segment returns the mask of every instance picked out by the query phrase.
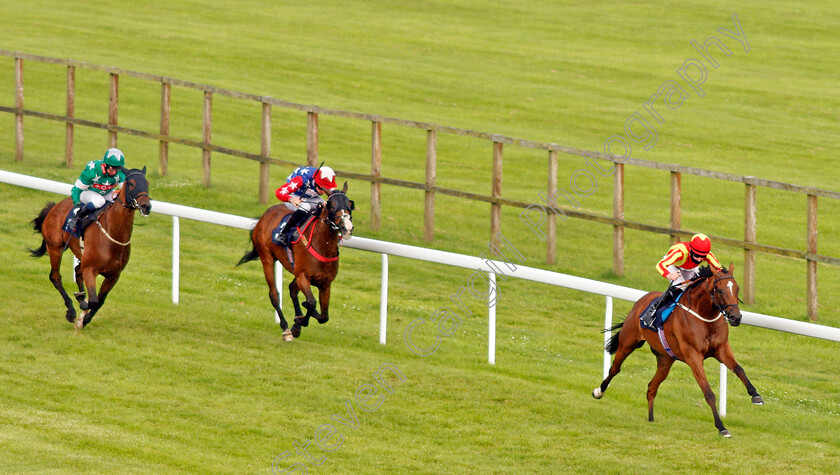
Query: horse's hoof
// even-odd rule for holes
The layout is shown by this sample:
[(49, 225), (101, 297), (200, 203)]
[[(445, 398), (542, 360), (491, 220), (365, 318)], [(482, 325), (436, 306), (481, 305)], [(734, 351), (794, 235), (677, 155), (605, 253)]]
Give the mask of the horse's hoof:
[(300, 336), (301, 332), (301, 328), (300, 326), (296, 324), (297, 325), (293, 325), (291, 329), (291, 333), (294, 338), (298, 338)]
[(79, 303), (80, 309), (84, 311), (86, 311), (90, 309), (90, 307), (87, 301), (85, 300), (80, 300)]
[(65, 317), (68, 322), (73, 323), (74, 323), (75, 319), (77, 315), (74, 309), (70, 310), (68, 310)]
[(329, 318), (327, 315), (327, 317), (323, 317), (319, 315), (320, 316), (315, 317), (319, 324), (324, 324), (328, 322)]
[(91, 313), (88, 311), (87, 313), (86, 311), (83, 317), (83, 326), (85, 326), (90, 323), (93, 317), (94, 316), (89, 314)]
[(764, 403), (763, 398), (759, 395), (760, 396), (756, 396), (752, 397), (751, 402), (756, 405), (764, 405)]
[(294, 338), (290, 329), (286, 329), (282, 334), (282, 337), (284, 341), (292, 341)]
[(303, 327), (307, 327), (309, 323), (309, 318), (308, 316), (306, 317), (298, 315), (299, 316), (295, 316), (294, 320), (296, 324)]
[(77, 301), (81, 303), (81, 302), (85, 301), (86, 294), (83, 292), (78, 292), (74, 293), (74, 297), (78, 300)]
[(732, 437), (729, 431), (725, 429), (724, 429), (719, 432), (719, 435), (725, 438), (730, 438)]
[(86, 312), (77, 317), (74, 322), (74, 327), (78, 330), (82, 330), (84, 327), (84, 322), (83, 322)]
[(598, 399), (599, 399), (603, 396), (603, 392), (601, 391), (600, 387), (596, 387), (593, 391), (592, 394), (593, 398)]

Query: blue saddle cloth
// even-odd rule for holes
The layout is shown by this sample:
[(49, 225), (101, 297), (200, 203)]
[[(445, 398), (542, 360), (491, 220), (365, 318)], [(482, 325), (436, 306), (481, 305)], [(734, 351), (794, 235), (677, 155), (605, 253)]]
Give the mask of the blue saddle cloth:
[[(652, 326), (645, 325), (645, 322), (641, 321), (641, 327), (656, 331), (662, 328), (665, 322), (670, 315), (685, 292), (683, 290), (674, 301), (667, 305), (659, 308), (653, 318)], [(654, 299), (644, 310), (640, 315), (644, 315), (649, 309), (653, 305), (657, 303), (658, 299)]]
[[(287, 229), (285, 231), (288, 236), (288, 243), (293, 244), (299, 241), (301, 234), (308, 226), (312, 220), (312, 216), (310, 215), (291, 230)], [(274, 244), (281, 245), (278, 241), (281, 232), (281, 228), (288, 222), (292, 215), (292, 212), (284, 216), (276, 228), (272, 232), (272, 240)]]
[[(108, 202), (102, 207), (89, 212), (83, 208), (78, 208), (74, 206), (68, 213), (62, 226), (63, 230), (71, 234), (72, 237), (79, 238), (83, 237), (85, 229), (91, 224), (110, 206), (114, 204), (113, 202)], [(75, 229), (71, 229), (69, 226), (69, 220), (77, 213), (82, 213), (84, 214), (81, 219), (77, 220)]]

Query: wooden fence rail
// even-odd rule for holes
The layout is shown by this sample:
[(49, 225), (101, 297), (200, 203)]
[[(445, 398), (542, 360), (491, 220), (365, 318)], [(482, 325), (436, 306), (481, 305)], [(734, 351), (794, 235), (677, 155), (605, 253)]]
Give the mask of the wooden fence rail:
[[(381, 184), (425, 190), (424, 237), (428, 242), (434, 239), (435, 197), (437, 193), (490, 203), (490, 243), (499, 247), (498, 235), (501, 230), (501, 207), (506, 206), (527, 209), (532, 203), (504, 199), (502, 192), (503, 148), (507, 145), (548, 151), (548, 199), (553, 200), (557, 193), (558, 153), (582, 157), (592, 165), (592, 158), (613, 165), (613, 215), (608, 216), (580, 211), (576, 208), (556, 206), (566, 216), (607, 224), (613, 227), (613, 272), (620, 277), (624, 272), (624, 228), (669, 235), (674, 243), (695, 233), (681, 227), (683, 175), (699, 176), (745, 184), (745, 220), (743, 241), (721, 236), (711, 236), (718, 243), (743, 249), (745, 260), (742, 284), (745, 302), (755, 302), (755, 257), (757, 252), (806, 260), (808, 317), (815, 322), (818, 318), (817, 263), (840, 266), (840, 258), (817, 254), (817, 197), (840, 200), (838, 192), (683, 166), (631, 158), (627, 159), (564, 146), (433, 124), (287, 102), (270, 97), (244, 93), (186, 81), (72, 60), (45, 57), (0, 49), (0, 56), (14, 58), (15, 96), (14, 107), (0, 105), (0, 112), (15, 114), (15, 159), (24, 160), (24, 118), (28, 116), (65, 123), (65, 162), (68, 167), (73, 166), (74, 131), (76, 125), (107, 130), (107, 146), (116, 148), (119, 134), (126, 134), (159, 141), (159, 171), (162, 176), (168, 174), (169, 144), (174, 143), (201, 149), (205, 186), (211, 185), (211, 157), (213, 152), (259, 162), (259, 202), (268, 203), (270, 165), (298, 165), (271, 156), (271, 106), (307, 112), (306, 153), (308, 166), (317, 166), (319, 158), (319, 114), (371, 122), (371, 175), (336, 170), (344, 177), (371, 182), (371, 229), (379, 229), (381, 225)], [(489, 196), (437, 187), (437, 140), (440, 133), (486, 140), (492, 144), (492, 182)], [(807, 222), (805, 251), (775, 247), (756, 242), (756, 211), (758, 186), (806, 195)], [(670, 221), (668, 228), (625, 220), (624, 215), (624, 185), (626, 166), (663, 170), (670, 173)], [(212, 144), (212, 103), (214, 94), (259, 103), (262, 107), (259, 155)], [(426, 130), (426, 171), (424, 184), (382, 177), (382, 124)], [(67, 97), (66, 116), (24, 109), (24, 60), (59, 65), (67, 67)], [(161, 83), (160, 129), (158, 133), (119, 127), (119, 76)], [(75, 117), (75, 71), (79, 67), (109, 74), (109, 101), (107, 124)], [(202, 141), (170, 136), (171, 93), (174, 86), (203, 92)], [(547, 212), (546, 263), (553, 264), (556, 260), (556, 213)], [(570, 184), (577, 193), (576, 180), (580, 170), (571, 175)]]

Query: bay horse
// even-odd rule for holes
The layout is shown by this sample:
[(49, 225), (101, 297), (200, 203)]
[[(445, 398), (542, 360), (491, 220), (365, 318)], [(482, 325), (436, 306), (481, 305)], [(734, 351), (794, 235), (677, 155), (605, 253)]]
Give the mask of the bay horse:
[[(291, 260), (287, 249), (272, 242), (272, 231), (277, 227), (284, 216), (293, 212), (284, 204), (273, 205), (262, 215), (251, 232), (252, 249), (241, 258), (237, 266), (259, 258), (262, 264), (266, 281), (269, 288), (269, 299), (279, 318), (284, 340), (289, 341), (300, 336), (301, 328), (308, 326), (310, 317), (314, 317), (321, 325), (329, 320), (329, 300), (331, 283), (337, 275), (339, 267), (339, 243), (341, 239), (351, 239), (353, 230), (352, 213), (355, 203), (346, 196), (348, 185), (346, 181), (342, 190), (331, 192), (326, 201), (316, 213), (317, 219), (306, 227), (302, 224), (301, 239), (291, 245)], [(288, 286), (295, 312), (294, 324), (290, 330), (281, 309), (275, 274), (275, 261), (280, 261), (284, 268), (295, 276)], [(311, 286), (319, 288), (320, 314), (317, 309)], [(302, 315), (297, 293), (302, 291), (305, 297), (303, 304), (307, 314)]]
[[(104, 303), (107, 296), (118, 280), (129, 259), (131, 249), (130, 244), (135, 212), (138, 208), (143, 216), (148, 216), (151, 209), (151, 201), (148, 195), (148, 183), (144, 169), (123, 169), (126, 179), (114, 203), (110, 204), (84, 231), (84, 249), (79, 239), (63, 230), (64, 222), (73, 205), (71, 198), (66, 198), (58, 203), (48, 203), (32, 222), (34, 230), (43, 236), (41, 247), (29, 251), (33, 257), (41, 257), (49, 253), (51, 267), (49, 278), (62, 297), (67, 310), (65, 318), (79, 330), (88, 324)], [(74, 269), (76, 283), (79, 289), (75, 296), (83, 313), (78, 317), (72, 301), (63, 286), (60, 271), (62, 256), (68, 247), (80, 262)], [(97, 294), (96, 289), (96, 279), (98, 275), (105, 277)]]
[(640, 316), (651, 302), (662, 293), (650, 292), (637, 301), (624, 321), (612, 327), (610, 331), (620, 329), (607, 343), (606, 350), (615, 356), (607, 378), (591, 392), (594, 398), (600, 399), (613, 379), (620, 371), (622, 363), (633, 351), (647, 342), (657, 361), (657, 370), (648, 386), (647, 394), (649, 422), (654, 422), (653, 407), (659, 386), (666, 378), (676, 358), (688, 364), (713, 414), (715, 426), (722, 437), (732, 437), (720, 419), (716, 406), (716, 399), (705, 374), (703, 362), (706, 358), (714, 357), (737, 375), (745, 386), (753, 404), (764, 405), (763, 400), (747, 377), (742, 367), (737, 363), (728, 341), (729, 329), (726, 322), (733, 327), (740, 325), (742, 316), (738, 304), (739, 287), (733, 276), (735, 266), (731, 263), (729, 269), (723, 268), (720, 272), (704, 267), (695, 279), (686, 283), (686, 291), (663, 326), (666, 343), (674, 355), (669, 355), (657, 332), (641, 327)]

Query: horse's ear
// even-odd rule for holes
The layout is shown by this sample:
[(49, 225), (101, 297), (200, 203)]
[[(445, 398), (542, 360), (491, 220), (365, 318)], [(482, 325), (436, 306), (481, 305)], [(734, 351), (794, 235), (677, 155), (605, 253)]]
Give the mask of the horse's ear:
[(348, 183), (346, 180), (342, 189), (342, 193), (346, 193), (346, 192), (348, 188)]
[(734, 271), (735, 267), (734, 262), (731, 261), (728, 269), (730, 274), (734, 275)]
[(141, 171), (144, 176), (146, 173), (146, 167), (145, 165)]
[(355, 210), (355, 204), (353, 200), (349, 200), (350, 205), (350, 209), (351, 211)]

